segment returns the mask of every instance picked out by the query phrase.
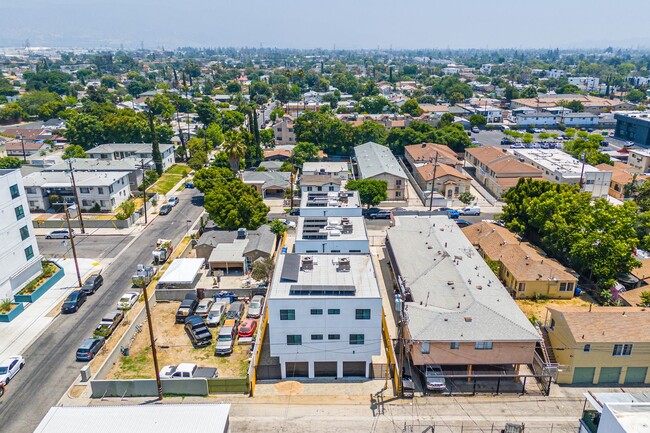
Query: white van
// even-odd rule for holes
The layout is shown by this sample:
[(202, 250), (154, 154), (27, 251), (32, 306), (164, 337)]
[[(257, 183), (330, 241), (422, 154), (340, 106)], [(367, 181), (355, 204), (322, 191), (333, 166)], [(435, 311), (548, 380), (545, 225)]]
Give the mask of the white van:
[(468, 206), (470, 207), (466, 207), (459, 211), (461, 215), (471, 216), (472, 215), (476, 215), (476, 216), (480, 215), (481, 211), (480, 212), (480, 207), (476, 206)]
[[(52, 231), (46, 235), (46, 239), (67, 239), (70, 237), (67, 229), (58, 229)], [(72, 237), (74, 238), (76, 235), (73, 229), (72, 231)]]

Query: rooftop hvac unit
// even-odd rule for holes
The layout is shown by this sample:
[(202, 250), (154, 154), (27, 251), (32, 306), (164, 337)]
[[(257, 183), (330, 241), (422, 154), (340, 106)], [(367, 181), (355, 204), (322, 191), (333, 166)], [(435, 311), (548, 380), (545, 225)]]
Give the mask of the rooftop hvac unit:
[(349, 234), (353, 233), (353, 227), (352, 223), (348, 222), (343, 222), (342, 229), (342, 233), (345, 234)]
[(347, 257), (340, 257), (338, 263), (338, 270), (344, 272), (349, 272), (351, 269), (350, 263), (350, 259)]
[(314, 261), (312, 256), (304, 256), (302, 259), (302, 267), (303, 271), (308, 271), (313, 270)]
[(341, 236), (341, 231), (337, 229), (329, 231), (330, 236), (333, 237), (337, 237)]
[(247, 229), (245, 228), (239, 228), (237, 231), (237, 239), (246, 239), (247, 237)]

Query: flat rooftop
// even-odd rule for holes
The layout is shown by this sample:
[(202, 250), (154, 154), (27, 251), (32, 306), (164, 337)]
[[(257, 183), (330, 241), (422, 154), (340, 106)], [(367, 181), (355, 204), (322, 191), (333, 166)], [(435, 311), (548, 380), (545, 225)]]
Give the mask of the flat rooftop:
[[(31, 173), (23, 178), (23, 183), (25, 187), (58, 188), (72, 187), (72, 181), (67, 172), (59, 171), (54, 172), (46, 171)], [(118, 180), (130, 174), (125, 171), (107, 171), (101, 172), (83, 171), (79, 171), (74, 174), (77, 188), (82, 187), (86, 187), (109, 186), (114, 184)]]
[[(546, 169), (555, 173), (560, 173), (567, 177), (579, 177), (583, 169), (582, 162), (570, 155), (558, 149), (513, 149), (515, 155), (522, 157)], [(602, 171), (588, 164), (584, 164), (584, 172), (599, 172)]]
[(327, 173), (333, 173), (348, 172), (349, 170), (347, 162), (332, 162), (321, 161), (317, 162), (306, 162), (303, 164), (302, 171), (304, 173), (318, 172)]
[(336, 297), (376, 298), (380, 296), (374, 267), (370, 255), (321, 254), (280, 254), (277, 259), (276, 268), (271, 285), (269, 299), (305, 297), (329, 298)]
[(407, 307), (409, 319), (409, 332), (413, 340), (439, 341), (538, 341), (541, 337), (513, 300), (511, 296), (454, 221), (445, 216), (398, 216), (394, 226), (387, 232), (387, 247), (396, 273), (401, 278), (400, 283), (407, 295)]
[(303, 208), (319, 207), (326, 208), (357, 208), (361, 207), (359, 196), (357, 191), (340, 191), (338, 192), (304, 192), (301, 198), (300, 207)]
[(323, 240), (368, 240), (363, 216), (337, 217), (313, 216), (306, 216), (299, 218), (296, 230), (296, 241)]

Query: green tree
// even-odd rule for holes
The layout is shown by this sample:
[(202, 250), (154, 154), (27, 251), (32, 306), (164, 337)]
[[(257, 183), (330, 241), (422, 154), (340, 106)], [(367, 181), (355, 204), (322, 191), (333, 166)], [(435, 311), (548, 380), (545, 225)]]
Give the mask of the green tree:
[(643, 291), (642, 293), (641, 291), (640, 297), (641, 303), (640, 301), (640, 306), (646, 307), (650, 307), (650, 292), (648, 291)]
[(23, 74), (23, 78), (26, 80), (26, 90), (29, 91), (35, 90), (53, 92), (59, 95), (64, 95), (69, 93), (71, 88), (70, 82), (74, 81), (72, 75), (58, 71), (51, 71), (46, 70), (37, 72), (27, 71)]
[(529, 86), (522, 90), (520, 94), (520, 98), (534, 98), (538, 96), (538, 94), (537, 89), (533, 86)]
[(260, 131), (260, 138), (261, 144), (265, 146), (266, 147), (273, 147), (275, 144), (275, 138), (274, 133), (272, 129), (264, 129)]
[(292, 155), (292, 160), (294, 165), (298, 167), (302, 167), (305, 162), (311, 162), (319, 160), (319, 148), (315, 144), (306, 142), (300, 142), (293, 148)]
[(646, 99), (646, 93), (642, 91), (637, 89), (633, 89), (628, 92), (628, 93), (626, 97), (627, 100), (634, 103), (640, 103)]
[(246, 185), (239, 178), (227, 181), (214, 181), (212, 187), (206, 191), (204, 196), (205, 208), (211, 218), (221, 229), (228, 230), (235, 230), (242, 227), (252, 230), (259, 228), (262, 224), (266, 223), (266, 217), (270, 209), (265, 205), (261, 196), (253, 186)]
[(100, 80), (101, 86), (114, 89), (117, 89), (119, 85), (117, 78), (111, 75), (103, 75)]
[(514, 99), (518, 99), (520, 97), (519, 95), (519, 91), (514, 87), (510, 85), (505, 86), (504, 96), (508, 102)]
[(45, 91), (33, 91), (27, 92), (18, 100), (18, 103), (28, 114), (33, 116), (38, 114), (40, 109), (44, 104), (52, 102), (62, 102), (61, 97), (56, 93)]
[(102, 123), (96, 116), (82, 113), (73, 116), (67, 119), (64, 135), (69, 142), (81, 145), (85, 150), (95, 146), (103, 141), (104, 127)]
[(425, 111), (420, 108), (417, 99), (408, 99), (400, 108), (400, 112), (403, 114), (408, 114), (414, 117), (418, 117)]
[(438, 127), (443, 128), (451, 125), (454, 123), (455, 119), (454, 115), (451, 113), (447, 112), (442, 115), (439, 122)]
[(82, 146), (73, 144), (66, 146), (64, 153), (61, 158), (65, 160), (72, 158), (88, 158), (88, 157), (84, 150)]
[(471, 114), (468, 119), (472, 125), (472, 126), (479, 127), (485, 126), (487, 124), (487, 120), (483, 115), (479, 114)]
[(389, 108), (391, 104), (386, 98), (379, 96), (372, 97), (365, 97), (361, 100), (360, 107), (362, 112), (372, 114), (380, 114), (384, 112)]
[(466, 205), (468, 205), (472, 203), (475, 199), (475, 195), (474, 197), (471, 193), (472, 192), (466, 191), (459, 196), (459, 200)]
[(201, 101), (196, 104), (197, 120), (201, 123), (205, 125), (209, 125), (216, 122), (219, 118), (219, 113), (216, 107), (213, 103), (209, 102)]
[(359, 192), (360, 201), (368, 207), (377, 205), (381, 202), (387, 200), (387, 182), (383, 180), (371, 179), (362, 179), (358, 180), (347, 181), (346, 188), (349, 190), (355, 190)]
[(384, 144), (388, 136), (388, 132), (383, 125), (373, 120), (366, 120), (360, 125), (354, 128), (355, 142), (357, 143), (376, 142), (374, 143)]
[(22, 163), (20, 159), (15, 157), (2, 157), (4, 158), (0, 158), (0, 169), (7, 169), (18, 168), (20, 167)]
[(279, 169), (280, 172), (293, 172), (295, 169), (291, 163), (285, 160)]
[(15, 103), (9, 103), (4, 105), (4, 106), (0, 108), (0, 120), (7, 121), (18, 121), (21, 119), (27, 118), (29, 115), (19, 104)]
[(557, 104), (561, 106), (569, 109), (573, 111), (574, 112), (579, 113), (584, 111), (584, 106), (582, 102), (578, 100), (566, 101), (568, 100), (560, 100)]
[(282, 222), (282, 221), (275, 219), (269, 223), (270, 229), (273, 233), (279, 236), (282, 236), (288, 229), (287, 225)]
[(241, 85), (236, 81), (231, 81), (226, 84), (226, 89), (228, 93), (232, 94), (237, 93), (241, 93), (242, 89)]
[(522, 140), (523, 143), (528, 144), (532, 143), (534, 141), (534, 137), (533, 134), (527, 132), (527, 133), (524, 134)]
[(149, 102), (149, 106), (152, 111), (156, 116), (161, 116), (168, 124), (172, 121), (174, 113), (176, 112), (176, 108), (174, 106), (171, 102), (168, 96), (161, 94), (157, 94), (152, 97)]
[(57, 117), (61, 113), (67, 109), (66, 104), (62, 100), (53, 101), (47, 102), (42, 105), (38, 108), (37, 114), (40, 120), (48, 120)]
[(128, 199), (118, 206), (119, 211), (116, 213), (115, 218), (119, 220), (125, 220), (131, 217), (135, 212), (135, 203), (132, 199)]
[(246, 151), (246, 146), (241, 134), (235, 131), (227, 131), (224, 137), (224, 144), (222, 145), (222, 149), (228, 157), (231, 170), (235, 173), (239, 171), (241, 160), (244, 156)]
[(251, 275), (255, 280), (267, 283), (268, 284), (272, 277), (275, 267), (274, 260), (270, 257), (266, 258), (261, 258), (253, 262), (252, 268)]
[(564, 132), (564, 135), (571, 138), (575, 136), (576, 134), (576, 129), (574, 128), (566, 128)]

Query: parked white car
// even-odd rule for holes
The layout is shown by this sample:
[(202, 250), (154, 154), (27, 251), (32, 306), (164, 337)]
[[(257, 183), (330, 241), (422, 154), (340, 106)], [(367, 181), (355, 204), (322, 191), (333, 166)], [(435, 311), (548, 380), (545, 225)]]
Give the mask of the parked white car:
[(0, 364), (0, 384), (6, 384), (23, 368), (25, 364), (25, 359), (21, 356), (13, 356), (3, 360)]
[(286, 219), (279, 219), (279, 221), (280, 221), (284, 224), (289, 228), (296, 228), (296, 223), (293, 221)]
[[(66, 229), (58, 229), (50, 232), (46, 235), (46, 239), (69, 239), (70, 235), (69, 231)], [(74, 230), (72, 230), (72, 238), (76, 237), (76, 234)]]
[(225, 315), (229, 303), (227, 299), (220, 298), (212, 305), (208, 314), (206, 321), (207, 326), (212, 327), (216, 327), (221, 323), (222, 319)]
[(117, 308), (121, 310), (128, 310), (132, 308), (139, 299), (140, 294), (136, 292), (128, 292), (123, 294), (117, 304)]

